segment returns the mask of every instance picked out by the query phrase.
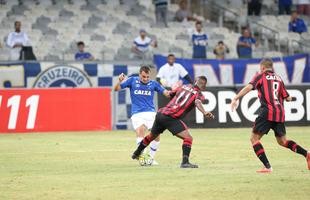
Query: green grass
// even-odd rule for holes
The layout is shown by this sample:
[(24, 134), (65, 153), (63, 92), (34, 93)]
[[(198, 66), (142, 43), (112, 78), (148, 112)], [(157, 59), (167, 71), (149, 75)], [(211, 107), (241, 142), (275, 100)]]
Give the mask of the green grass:
[[(134, 133), (130, 131), (57, 133), (29, 134), (0, 134), (0, 200), (23, 199), (45, 200), (54, 199), (88, 199), (102, 200), (113, 199), (149, 199), (153, 200), (188, 199), (213, 199), (238, 200), (245, 199), (249, 200), (296, 199), (310, 200), (310, 172), (306, 167), (306, 163), (303, 157), (277, 145), (272, 133), (263, 138), (263, 143), (274, 170), (273, 174), (258, 174), (254, 171), (262, 166), (252, 150), (249, 140), (250, 127), (246, 129), (199, 129), (190, 131), (194, 138), (191, 161), (200, 165), (198, 169), (180, 169), (179, 164), (181, 156), (181, 141), (167, 132), (162, 136), (160, 150), (157, 154), (157, 160), (161, 165), (154, 167), (140, 167), (137, 162), (130, 159), (131, 153), (136, 148)], [(287, 127), (288, 136), (303, 146), (310, 148), (310, 127)]]

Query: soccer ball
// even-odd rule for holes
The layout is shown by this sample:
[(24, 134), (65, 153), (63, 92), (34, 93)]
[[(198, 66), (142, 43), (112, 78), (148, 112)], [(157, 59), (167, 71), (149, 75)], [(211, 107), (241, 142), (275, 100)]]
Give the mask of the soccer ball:
[(140, 155), (138, 160), (140, 165), (143, 166), (148, 166), (152, 165), (153, 159), (149, 154), (143, 154), (145, 155)]

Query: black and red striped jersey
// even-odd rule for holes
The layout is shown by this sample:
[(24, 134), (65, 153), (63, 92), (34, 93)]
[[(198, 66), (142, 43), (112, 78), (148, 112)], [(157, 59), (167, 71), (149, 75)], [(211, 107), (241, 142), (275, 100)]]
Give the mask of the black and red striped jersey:
[(162, 113), (162, 114), (170, 116), (174, 118), (181, 118), (183, 117), (190, 111), (195, 107), (195, 100), (198, 99), (202, 101), (204, 100), (204, 97), (201, 92), (198, 86), (188, 84), (190, 85), (184, 85), (180, 87), (175, 91), (175, 95), (165, 107), (161, 108), (160, 108), (158, 112)]
[(276, 74), (272, 71), (265, 71), (254, 76), (250, 83), (253, 85), (253, 89), (258, 89), (258, 96), (260, 100), (261, 104), (260, 110), (259, 112), (259, 116), (264, 118), (270, 121), (281, 122), (285, 122), (285, 112), (283, 104), (284, 99), (286, 99), (289, 95), (281, 78)]

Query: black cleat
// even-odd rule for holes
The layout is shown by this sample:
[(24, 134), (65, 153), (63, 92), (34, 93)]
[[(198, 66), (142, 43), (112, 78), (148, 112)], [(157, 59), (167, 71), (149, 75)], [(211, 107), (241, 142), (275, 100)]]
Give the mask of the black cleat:
[(180, 168), (198, 168), (198, 165), (189, 163), (182, 163), (180, 166)]
[(133, 160), (138, 159), (139, 156), (138, 156), (134, 154), (133, 153), (131, 157)]
[(138, 160), (140, 155), (141, 154), (139, 154), (135, 151), (132, 155), (131, 157), (134, 161), (135, 159)]

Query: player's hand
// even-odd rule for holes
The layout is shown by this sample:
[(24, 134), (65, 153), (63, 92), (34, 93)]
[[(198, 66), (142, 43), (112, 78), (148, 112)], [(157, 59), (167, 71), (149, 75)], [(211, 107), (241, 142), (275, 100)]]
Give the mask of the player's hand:
[(238, 100), (234, 99), (233, 99), (231, 103), (231, 109), (232, 111), (236, 110), (236, 109), (238, 106)]
[(203, 115), (207, 118), (210, 119), (214, 119), (214, 115), (210, 112), (207, 112)]
[(121, 73), (118, 78), (119, 78), (119, 81), (122, 82), (126, 77), (127, 76), (123, 73)]
[(292, 97), (290, 96), (289, 95), (286, 99), (287, 103), (288, 102), (292, 101)]

